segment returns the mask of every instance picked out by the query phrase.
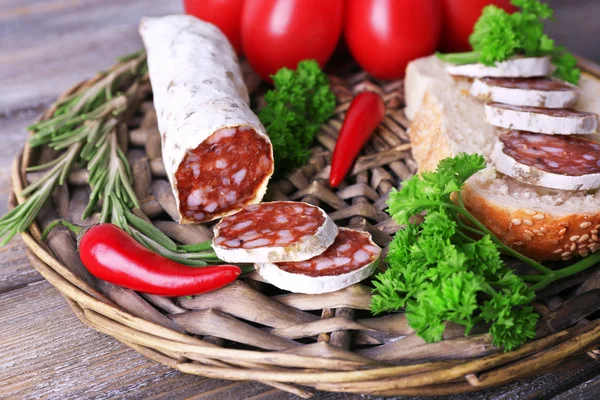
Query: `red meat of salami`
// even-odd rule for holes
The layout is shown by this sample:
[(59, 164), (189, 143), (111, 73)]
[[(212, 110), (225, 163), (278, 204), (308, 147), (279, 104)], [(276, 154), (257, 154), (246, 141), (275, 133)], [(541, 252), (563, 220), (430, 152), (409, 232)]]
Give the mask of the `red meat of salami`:
[(256, 263), (255, 267), (259, 275), (276, 287), (298, 293), (316, 294), (337, 291), (366, 279), (373, 274), (378, 265), (381, 249), (371, 239), (371, 235), (366, 232), (361, 232), (345, 228), (340, 228), (338, 235), (332, 245), (323, 253), (305, 261), (272, 263)]
[(267, 262), (304, 260), (321, 253), (332, 243), (337, 233), (337, 227), (322, 209), (306, 203), (296, 202), (271, 202), (247, 206), (237, 213), (224, 218), (215, 227), (215, 236), (213, 240), (213, 247), (220, 258), (232, 262)]
[(553, 136), (520, 131), (508, 131), (500, 136), (499, 140), (504, 144), (504, 153), (513, 158), (518, 162), (544, 171), (562, 175), (577, 176), (600, 173), (600, 143), (598, 143), (572, 136)]
[(547, 135), (522, 131), (511, 130), (504, 133), (500, 136), (491, 156), (497, 170), (522, 182), (547, 188), (565, 190), (590, 190), (600, 188), (600, 144), (571, 135)]
[(200, 221), (210, 220), (225, 213), (241, 208), (256, 197), (256, 193), (259, 188), (257, 184), (267, 179), (272, 172), (273, 161), (269, 143), (250, 128), (238, 128), (220, 129), (202, 143), (195, 149), (188, 152), (176, 173), (177, 184), (179, 191), (179, 202), (182, 214), (188, 218)]
[(373, 262), (379, 257), (381, 250), (378, 246), (374, 245), (370, 239), (369, 235), (361, 232), (347, 229), (341, 229), (332, 246), (320, 255), (305, 261), (278, 263), (277, 266), (282, 270), (290, 273), (307, 275), (313, 277), (342, 275), (359, 269)]

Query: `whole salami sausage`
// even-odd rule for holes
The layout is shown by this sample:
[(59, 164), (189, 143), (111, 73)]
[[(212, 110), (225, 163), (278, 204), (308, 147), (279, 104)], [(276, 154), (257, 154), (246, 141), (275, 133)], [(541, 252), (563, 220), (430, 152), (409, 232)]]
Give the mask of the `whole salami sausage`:
[(249, 108), (249, 99), (235, 52), (221, 31), (213, 25), (187, 15), (174, 15), (158, 18), (143, 18), (139, 28), (148, 55), (148, 65), (161, 137), (163, 162), (176, 199), (181, 223), (194, 223), (212, 220), (235, 212), (246, 205), (260, 202), (265, 193), (268, 181), (273, 172), (273, 157), (271, 143), (259, 119)]
[(270, 263), (255, 263), (256, 270), (263, 278), (276, 287), (298, 293), (314, 294), (336, 291), (361, 281), (372, 275), (377, 267), (381, 250), (372, 240), (370, 234), (345, 228), (340, 228), (339, 233), (334, 242), (324, 253), (310, 259), (298, 262)]
[(299, 261), (308, 259), (324, 252), (333, 243), (339, 229), (323, 210), (318, 207), (302, 202), (282, 202), (270, 202), (248, 206), (239, 212), (224, 218), (214, 228), (213, 248), (220, 259), (230, 262), (268, 262)]
[(501, 134), (491, 157), (497, 170), (520, 181), (534, 185), (549, 188), (567, 190), (588, 190), (600, 187), (600, 143), (590, 141), (575, 136), (555, 135), (549, 135), (513, 130)]

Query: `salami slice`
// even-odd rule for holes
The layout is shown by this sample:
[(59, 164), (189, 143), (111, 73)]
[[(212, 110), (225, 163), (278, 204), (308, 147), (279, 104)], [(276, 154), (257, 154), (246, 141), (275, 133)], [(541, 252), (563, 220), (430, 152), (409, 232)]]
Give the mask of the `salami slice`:
[(314, 294), (336, 291), (361, 281), (372, 275), (377, 267), (381, 250), (372, 240), (370, 234), (341, 227), (334, 243), (324, 253), (308, 260), (298, 262), (270, 263), (256, 263), (255, 267), (258, 273), (266, 280), (278, 288), (298, 293)]
[(481, 77), (507, 77), (522, 78), (546, 76), (551, 72), (551, 60), (547, 57), (531, 57), (529, 58), (517, 58), (497, 63), (493, 66), (487, 66), (481, 63), (460, 65), (449, 65), (445, 70), (452, 75), (476, 78)]
[(166, 171), (174, 193), (181, 223), (194, 223), (212, 220), (236, 212), (244, 206), (261, 201), (273, 170), (272, 146), (263, 126), (249, 107), (249, 98), (235, 52), (221, 31), (213, 25), (187, 15), (174, 15), (158, 18), (144, 18), (140, 25), (140, 31), (148, 56), (148, 64), (159, 128), (162, 140), (162, 156)]
[(470, 90), (471, 95), (485, 101), (501, 103), (520, 106), (524, 106), (548, 108), (567, 108), (574, 105), (580, 92), (577, 87), (568, 83), (555, 79), (541, 77), (528, 79), (520, 78), (483, 78), (474, 80)]
[(555, 136), (519, 131), (507, 131), (500, 136), (491, 157), (496, 166), (497, 170), (518, 180), (530, 184), (550, 188), (568, 190), (588, 190), (600, 187), (600, 144), (574, 136)]
[(580, 111), (572, 109), (551, 109), (522, 106), (517, 106), (497, 103), (485, 104), (486, 121), (492, 125), (504, 128), (549, 134), (560, 134), (564, 135), (577, 134), (592, 134), (597, 132), (598, 128), (598, 115), (593, 113)]
[(324, 252), (333, 243), (339, 229), (323, 210), (318, 207), (303, 202), (269, 202), (260, 204), (247, 206), (239, 212), (224, 218), (214, 228), (213, 248), (218, 257), (224, 261), (245, 263), (254, 262), (269, 262), (300, 261), (308, 259)]

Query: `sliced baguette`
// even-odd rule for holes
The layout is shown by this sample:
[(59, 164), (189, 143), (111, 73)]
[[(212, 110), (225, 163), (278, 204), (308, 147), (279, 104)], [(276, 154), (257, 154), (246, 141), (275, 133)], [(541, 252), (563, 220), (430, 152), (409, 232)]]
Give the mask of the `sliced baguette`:
[[(582, 191), (569, 191), (543, 188), (525, 184), (498, 172), (492, 165), (474, 176), (466, 184), (463, 193), (465, 203), (469, 210), (497, 236), (508, 245), (529, 256), (539, 260), (554, 260), (567, 259), (573, 256), (584, 256), (598, 249), (598, 232), (600, 228), (600, 195), (598, 190)], [(483, 103), (468, 95), (468, 82), (455, 82), (445, 70), (446, 65), (435, 56), (414, 60), (408, 66), (405, 83), (406, 114), (412, 121), (409, 132), (412, 143), (413, 155), (421, 171), (434, 170), (441, 159), (463, 152), (483, 154), (489, 159), (501, 130), (486, 123)], [(600, 113), (600, 80), (583, 72), (580, 85), (581, 95), (576, 109)], [(598, 135), (586, 135), (586, 137), (598, 141)]]
[(487, 66), (480, 63), (460, 65), (448, 65), (445, 70), (452, 75), (475, 78), (482, 77), (511, 77), (516, 78), (521, 77), (525, 78), (532, 77), (536, 77), (549, 75), (551, 71), (552, 65), (549, 57), (530, 57), (528, 58), (516, 58), (502, 62), (498, 62), (493, 66)]

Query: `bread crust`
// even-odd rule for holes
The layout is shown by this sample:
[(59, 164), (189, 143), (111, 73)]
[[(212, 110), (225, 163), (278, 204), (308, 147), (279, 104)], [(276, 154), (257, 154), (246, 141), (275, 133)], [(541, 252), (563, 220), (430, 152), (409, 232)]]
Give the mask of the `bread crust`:
[[(559, 209), (554, 213), (524, 204), (520, 207), (499, 203), (484, 194), (475, 182), (469, 181), (465, 185), (462, 194), (465, 205), (470, 212), (499, 238), (502, 242), (527, 256), (540, 261), (551, 260), (567, 260), (573, 257), (585, 256), (599, 248), (600, 214), (600, 202), (597, 211), (578, 214), (565, 212)], [(423, 94), (421, 105), (415, 114), (408, 132), (411, 139), (413, 156), (419, 167), (419, 171), (434, 171), (441, 159), (454, 156), (463, 150), (461, 144), (453, 141), (447, 133), (447, 115), (452, 110), (447, 110), (442, 100), (435, 94), (439, 87), (434, 90), (428, 90)], [(586, 111), (594, 111), (589, 103)], [(418, 85), (405, 85), (413, 87)]]
[(578, 214), (558, 215), (527, 208), (518, 208), (496, 203), (482, 195), (477, 190), (474, 186), (467, 183), (462, 192), (463, 200), (466, 208), (504, 243), (525, 255), (536, 260), (567, 260), (573, 257), (586, 256), (599, 248), (600, 213), (590, 214)]

